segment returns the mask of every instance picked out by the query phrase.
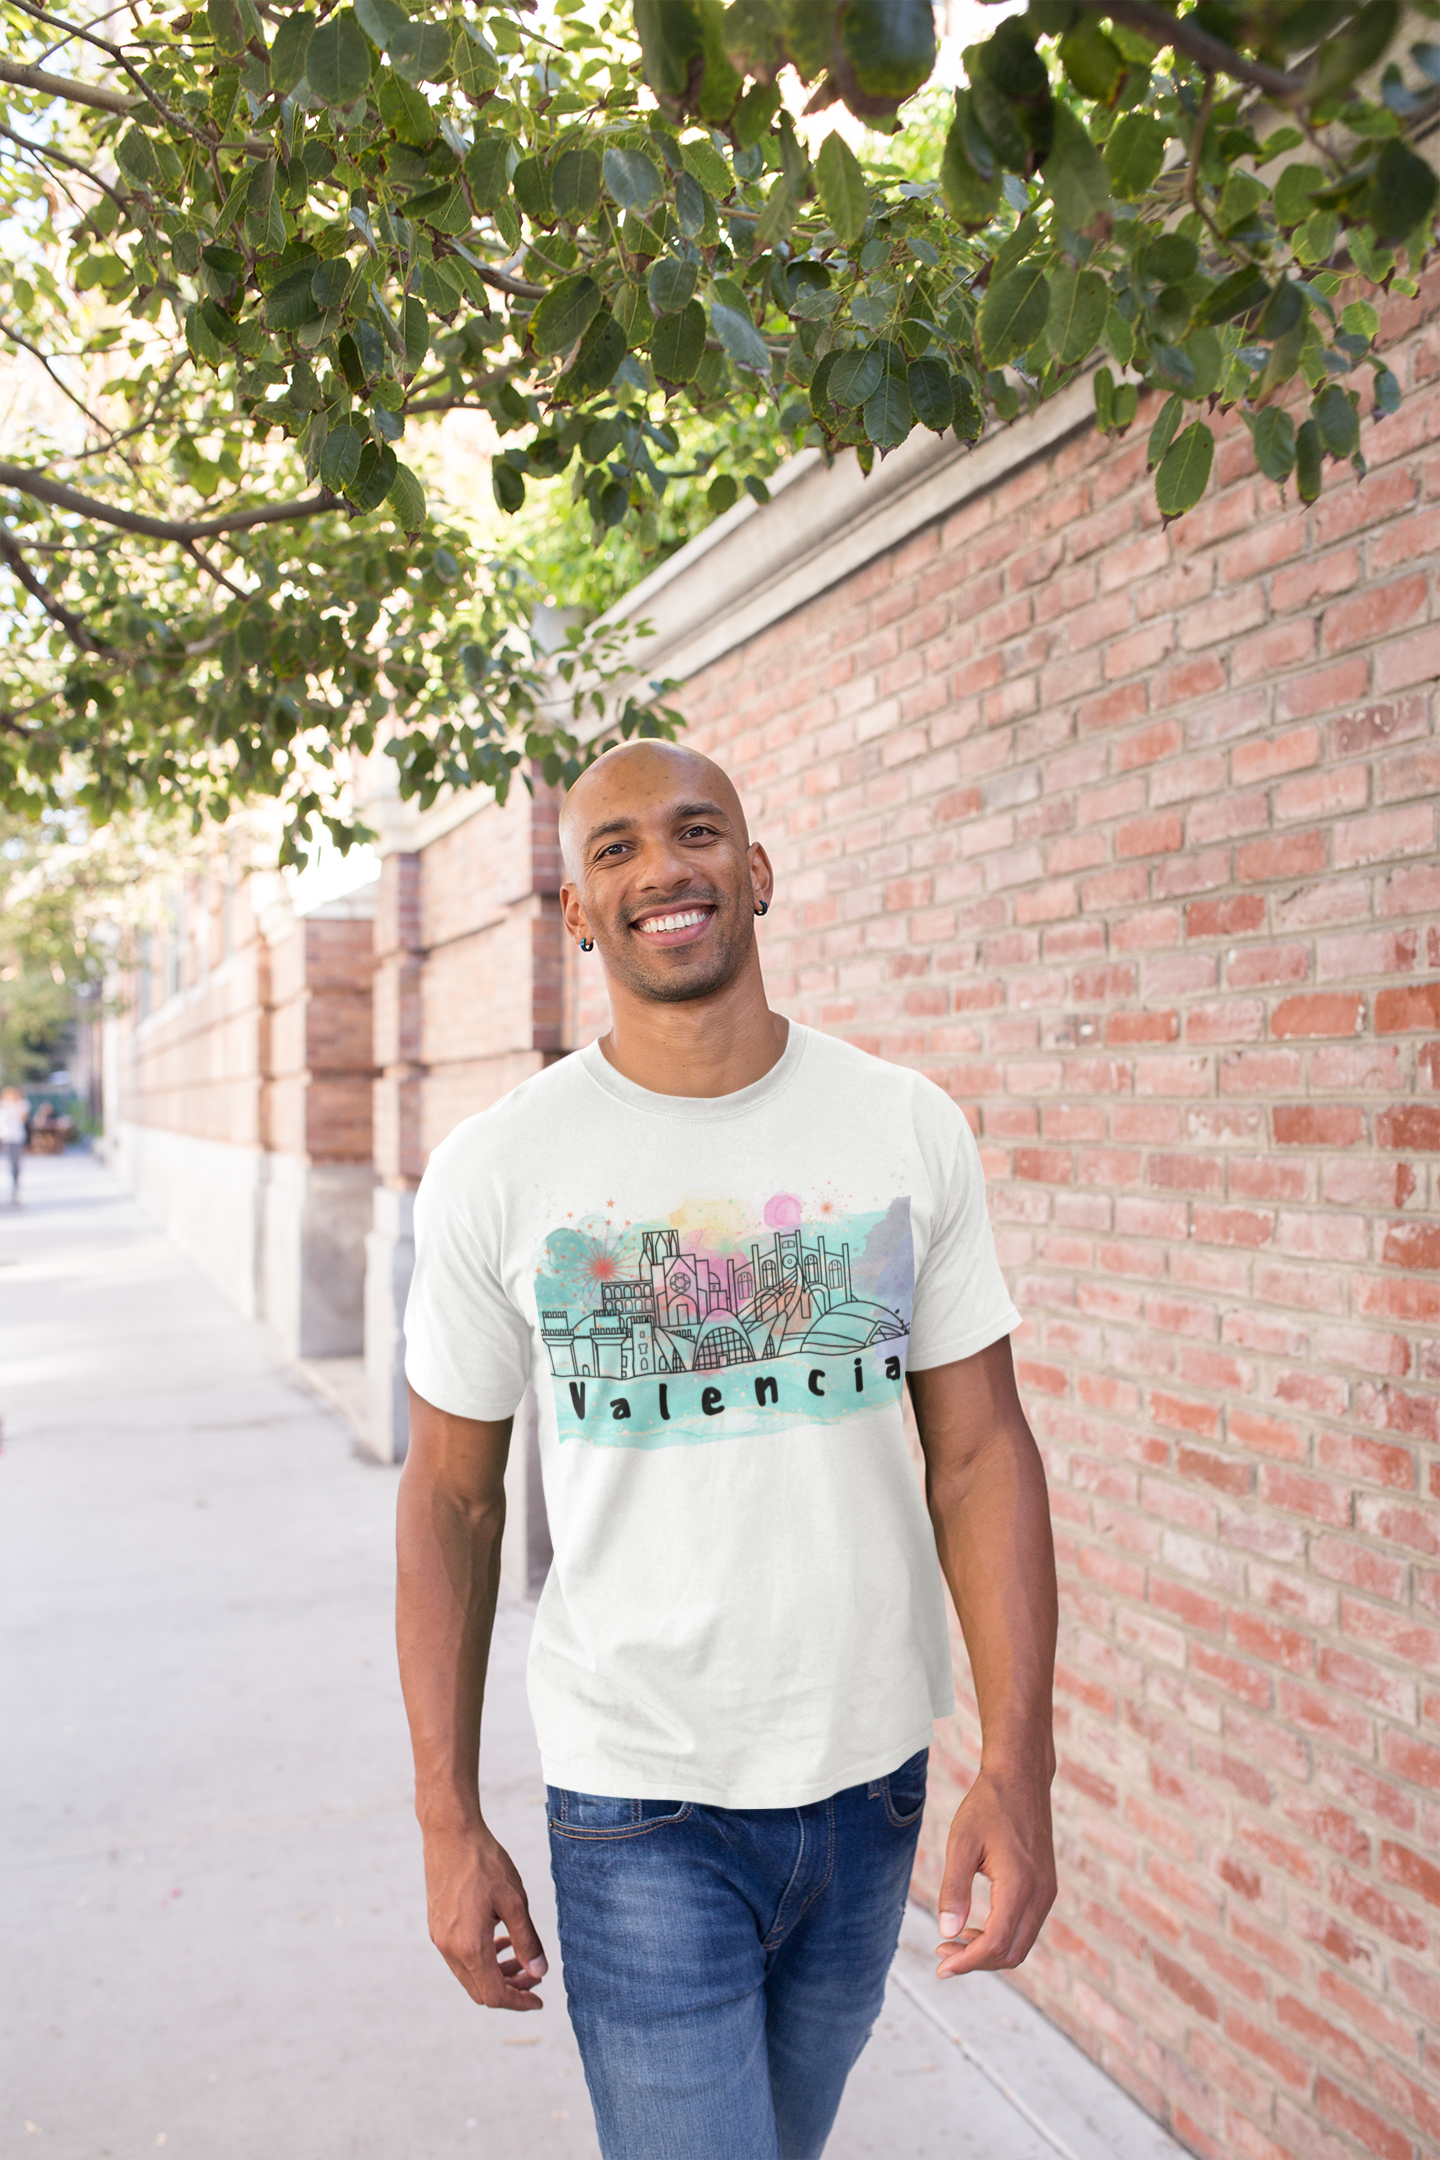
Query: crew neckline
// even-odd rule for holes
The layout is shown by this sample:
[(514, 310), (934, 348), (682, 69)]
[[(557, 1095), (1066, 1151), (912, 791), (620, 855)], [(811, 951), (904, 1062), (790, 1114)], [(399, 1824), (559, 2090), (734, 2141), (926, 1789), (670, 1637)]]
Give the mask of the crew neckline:
[(714, 1097), (670, 1096), (651, 1091), (626, 1077), (609, 1064), (597, 1040), (580, 1051), (578, 1062), (594, 1084), (613, 1099), (643, 1114), (693, 1124), (725, 1121), (747, 1115), (770, 1102), (786, 1088), (799, 1070), (810, 1030), (790, 1019), (786, 1045), (775, 1065), (758, 1080), (744, 1088)]

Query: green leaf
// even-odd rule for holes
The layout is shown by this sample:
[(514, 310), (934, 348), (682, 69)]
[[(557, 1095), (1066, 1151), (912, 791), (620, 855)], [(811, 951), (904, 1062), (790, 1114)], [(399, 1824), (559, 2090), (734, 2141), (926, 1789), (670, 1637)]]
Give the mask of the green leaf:
[(1199, 250), (1195, 242), (1178, 233), (1166, 233), (1140, 250), (1137, 261), (1138, 273), (1147, 281), (1163, 287), (1183, 283), (1195, 274), (1199, 261)]
[(863, 231), (869, 209), (869, 190), (859, 162), (838, 132), (831, 132), (822, 142), (815, 166), (816, 179), (827, 220), (841, 243), (847, 245), (858, 239)]
[(610, 311), (602, 307), (592, 320), (582, 339), (574, 360), (556, 384), (553, 395), (558, 402), (607, 388), (626, 355), (627, 341), (625, 329)]
[(1107, 169), (1081, 121), (1064, 105), (1056, 101), (1053, 110), (1053, 138), (1042, 171), (1062, 224), (1072, 232), (1080, 235), (1109, 208), (1111, 199)]
[(1050, 293), (1046, 278), (1038, 263), (1030, 261), (1001, 278), (987, 289), (977, 317), (977, 331), (981, 352), (988, 367), (1000, 367), (1028, 349), (1045, 326), (1050, 306)]
[(458, 15), (451, 18), (451, 51), (453, 71), (463, 93), (473, 102), (478, 103), (497, 88), (502, 78), (502, 70), (498, 55), (478, 27)]
[(667, 108), (681, 108), (691, 87), (691, 69), (697, 61), (703, 65), (704, 37), (698, 9), (687, 0), (635, 0), (634, 11), (635, 30), (639, 40), (645, 81)]
[(936, 433), (942, 433), (955, 422), (955, 399), (949, 370), (938, 357), (930, 356), (911, 361), (906, 374), (906, 386), (915, 418), (922, 426)]
[(1270, 294), (1255, 326), (1255, 335), (1262, 340), (1278, 340), (1294, 330), (1307, 319), (1306, 297), (1296, 282), (1282, 279)]
[(968, 133), (966, 117), (958, 108), (963, 91), (957, 99), (957, 114), (948, 132), (941, 163), (940, 180), (947, 207), (958, 223), (972, 230), (982, 227), (994, 217), (1002, 199), (1002, 182), (991, 157), (989, 174), (983, 174), (973, 162), (967, 138)]
[(584, 274), (564, 278), (538, 305), (530, 319), (531, 340), (537, 354), (549, 355), (567, 351), (578, 341), (602, 304), (601, 290), (594, 280)]
[(1252, 419), (1248, 419), (1257, 465), (1264, 476), (1277, 483), (1283, 483), (1294, 470), (1296, 458), (1296, 430), (1290, 413), (1281, 406), (1266, 407)]
[(601, 174), (600, 158), (592, 149), (572, 148), (564, 151), (556, 158), (551, 177), (551, 197), (555, 217), (577, 226), (593, 217), (599, 205)]
[(1288, 228), (1302, 223), (1311, 213), (1313, 195), (1326, 183), (1326, 175), (1321, 167), (1304, 163), (1294, 163), (1284, 168), (1275, 184), (1274, 193), (1275, 216), (1280, 225)]
[(245, 33), (240, 10), (235, 0), (208, 0), (206, 15), (218, 49), (225, 54), (239, 54), (245, 45)]
[(313, 93), (327, 105), (340, 108), (351, 105), (366, 92), (371, 76), (370, 45), (352, 9), (344, 9), (321, 24), (311, 35), (305, 76)]
[(1126, 63), (1116, 46), (1104, 32), (1096, 15), (1083, 15), (1079, 23), (1060, 39), (1058, 53), (1067, 78), (1083, 96), (1103, 104), (1109, 103), (1126, 71)]
[(722, 201), (732, 190), (733, 179), (722, 155), (707, 138), (701, 137), (680, 143), (680, 155), (685, 169), (711, 197)]
[(852, 0), (838, 17), (842, 52), (833, 58), (834, 77), (849, 108), (863, 119), (887, 118), (901, 102), (926, 83), (936, 63), (935, 22), (931, 0)]
[(1231, 273), (1200, 303), (1195, 313), (1195, 324), (1203, 326), (1219, 325), (1251, 311), (1267, 299), (1269, 288), (1262, 271), (1248, 265)]
[(1398, 380), (1389, 367), (1376, 369), (1374, 377), (1374, 413), (1376, 418), (1391, 415), (1400, 408), (1400, 388)]
[(686, 238), (697, 239), (705, 229), (708, 199), (697, 180), (687, 171), (683, 171), (675, 177), (675, 201), (677, 221)]
[(270, 85), (273, 95), (285, 95), (305, 76), (309, 46), (315, 26), (315, 16), (307, 11), (297, 11), (284, 17), (276, 32), (270, 53)]
[(545, 164), (539, 157), (529, 157), (521, 160), (516, 166), (512, 181), (512, 189), (516, 202), (532, 223), (548, 226), (553, 223), (555, 214), (550, 189), (549, 174)]
[(1386, 141), (1379, 154), (1375, 174), (1359, 204), (1360, 214), (1369, 221), (1380, 244), (1396, 243), (1407, 238), (1432, 215), (1440, 190), (1440, 181), (1428, 163), (1399, 140)]
[(1111, 432), (1114, 422), (1115, 381), (1108, 368), (1101, 366), (1096, 372), (1094, 379), (1094, 397), (1097, 425), (1101, 433)]
[(521, 473), (503, 458), (496, 458), (492, 463), (491, 475), (493, 495), (498, 507), (508, 515), (512, 515), (522, 507), (526, 498), (525, 482)]
[(1318, 428), (1312, 419), (1307, 419), (1296, 432), (1296, 470), (1297, 490), (1303, 502), (1313, 503), (1321, 493), (1323, 448)]
[(720, 517), (733, 507), (738, 497), (739, 489), (733, 476), (725, 474), (716, 477), (711, 483), (707, 492), (707, 503), (713, 514)]
[(1122, 433), (1134, 422), (1138, 410), (1139, 386), (1132, 382), (1121, 382), (1115, 387), (1112, 409), (1112, 424), (1116, 431)]
[(1332, 382), (1325, 386), (1312, 401), (1311, 414), (1317, 428), (1323, 448), (1330, 456), (1340, 459), (1352, 457), (1359, 449), (1359, 424), (1356, 404), (1351, 402), (1356, 393), (1347, 393), (1340, 383)]
[(771, 366), (771, 357), (748, 311), (734, 308), (717, 302), (712, 305), (711, 316), (712, 325), (729, 357), (738, 364), (748, 369), (769, 375)]
[(1345, 306), (1342, 316), (1342, 327), (1349, 334), (1372, 340), (1376, 337), (1379, 325), (1378, 311), (1369, 301), (1355, 300)]
[(397, 463), (395, 475), (385, 497), (406, 533), (416, 533), (424, 527), (426, 514), (426, 501), (424, 489), (418, 478), (407, 466)]
[(377, 445), (373, 442), (366, 445), (362, 453), (356, 478), (345, 488), (346, 499), (363, 513), (377, 508), (393, 485), (397, 467), (394, 451), (386, 445)]
[(1197, 328), (1186, 337), (1182, 349), (1193, 370), (1192, 396), (1196, 399), (1208, 397), (1218, 390), (1226, 363), (1226, 355), (1219, 332), (1208, 328)]
[(479, 136), (465, 159), (463, 168), (478, 212), (496, 209), (509, 191), (509, 138), (502, 134), (487, 132)]
[(321, 455), (319, 473), (322, 483), (333, 492), (341, 492), (357, 476), (365, 440), (359, 429), (349, 422), (343, 422), (329, 430)]
[(1155, 482), (1156, 501), (1163, 517), (1167, 520), (1184, 514), (1200, 500), (1208, 483), (1214, 456), (1214, 437), (1208, 426), (1198, 421), (1193, 423), (1173, 442), (1160, 463)]
[(907, 383), (886, 371), (878, 385), (865, 402), (862, 414), (867, 438), (879, 448), (894, 448), (907, 439), (914, 423)]
[(1161, 462), (1174, 440), (1184, 408), (1184, 399), (1177, 393), (1171, 395), (1165, 402), (1151, 429), (1147, 445), (1147, 466), (1154, 467)]
[(1096, 346), (1104, 329), (1110, 300), (1106, 281), (1097, 271), (1087, 270), (1078, 272), (1064, 263), (1052, 273), (1050, 281), (1050, 306), (1045, 335), (1055, 357), (1064, 366), (1084, 359)]
[(703, 307), (697, 299), (692, 299), (678, 312), (664, 315), (656, 326), (650, 342), (650, 356), (657, 376), (667, 383), (683, 385), (693, 380), (705, 347), (706, 321)]
[(1160, 121), (1145, 112), (1131, 112), (1122, 115), (1111, 132), (1104, 149), (1104, 162), (1114, 195), (1121, 201), (1135, 201), (1145, 194), (1157, 178), (1164, 162), (1168, 131)]
[[(317, 302), (312, 288), (316, 274), (308, 265), (275, 284), (266, 296), (263, 305), (263, 319), (266, 329), (273, 332), (291, 331), (316, 318), (321, 311), (322, 303)], [(349, 274), (349, 265), (342, 259), (334, 266)]]
[(637, 150), (608, 148), (603, 155), (603, 175), (605, 187), (622, 210), (643, 214), (660, 198), (661, 178), (655, 166), (647, 156)]
[(115, 153), (117, 163), (124, 174), (137, 185), (153, 192), (160, 187), (162, 180), (161, 169), (150, 142), (140, 129), (131, 127), (121, 139)]
[(694, 263), (673, 258), (661, 258), (652, 267), (646, 284), (650, 305), (658, 315), (674, 313), (685, 307), (694, 294), (698, 280), (698, 268)]
[(430, 328), (426, 309), (420, 300), (412, 295), (405, 299), (402, 331), (406, 372), (412, 375), (420, 368), (430, 344)]
[(884, 360), (878, 346), (872, 345), (864, 348), (846, 351), (834, 356), (825, 387), (830, 402), (837, 407), (848, 408), (863, 405), (878, 387), (885, 372)]

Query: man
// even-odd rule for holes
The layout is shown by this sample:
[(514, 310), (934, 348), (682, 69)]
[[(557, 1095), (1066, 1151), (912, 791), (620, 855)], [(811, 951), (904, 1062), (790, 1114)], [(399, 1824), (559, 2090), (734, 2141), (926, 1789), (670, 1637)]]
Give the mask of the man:
[[(477, 2004), (531, 2011), (546, 1962), (515, 1867), (484, 1824), (477, 1772), (484, 1672), (496, 1598), (510, 1418), (532, 1378), (540, 1402), (542, 1467), (555, 1557), (536, 1615), (528, 1682), (545, 1771), (565, 1982), (606, 2160), (810, 2160), (823, 2149), (845, 2082), (879, 2009), (913, 1865), (932, 1722), (953, 1707), (941, 1570), (969, 1646), (984, 1730), (983, 1766), (951, 1825), (940, 1907), (939, 1972), (1013, 1968), (1028, 1954), (1055, 1893), (1049, 1802), (1055, 1586), (1044, 1475), (1015, 1391), (1008, 1336), (1018, 1319), (995, 1264), (977, 1152), (965, 1118), (930, 1081), (787, 1021), (767, 1006), (753, 925), (770, 904), (774, 875), (722, 770), (686, 748), (642, 742), (609, 751), (571, 789), (562, 810), (565, 925), (605, 968), (614, 1023), (607, 1037), (528, 1081), (436, 1149), (417, 1200), (417, 1266), (406, 1322), (412, 1433), (400, 1497), (398, 1628), (434, 1941)], [(902, 1435), (902, 1392), (908, 1383), (926, 1462), (923, 1502)], [(966, 1926), (977, 1871), (992, 1883), (984, 1925)]]

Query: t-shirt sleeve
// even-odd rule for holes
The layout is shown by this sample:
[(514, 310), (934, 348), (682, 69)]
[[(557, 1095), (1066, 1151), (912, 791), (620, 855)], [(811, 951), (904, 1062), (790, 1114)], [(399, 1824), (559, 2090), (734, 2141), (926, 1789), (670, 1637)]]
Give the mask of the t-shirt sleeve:
[[(515, 1413), (530, 1377), (532, 1343), (529, 1323), (506, 1294), (499, 1267), (499, 1192), (486, 1209), (483, 1169), (459, 1156), (451, 1141), (436, 1151), (417, 1191), (415, 1206), (415, 1265), (405, 1312), (406, 1376), (422, 1399), (454, 1415), (499, 1422)], [(483, 1230), (487, 1219), (496, 1226), (493, 1241)]]
[(983, 1172), (975, 1139), (963, 1114), (935, 1090), (936, 1104), (925, 1103), (926, 1112), (940, 1111), (941, 1130), (926, 1135), (932, 1145), (925, 1151), (941, 1164), (935, 1219), (929, 1245), (918, 1270), (907, 1364), (910, 1370), (924, 1370), (971, 1356), (1018, 1327), (1021, 1317), (1013, 1303), (1000, 1270), (986, 1204)]

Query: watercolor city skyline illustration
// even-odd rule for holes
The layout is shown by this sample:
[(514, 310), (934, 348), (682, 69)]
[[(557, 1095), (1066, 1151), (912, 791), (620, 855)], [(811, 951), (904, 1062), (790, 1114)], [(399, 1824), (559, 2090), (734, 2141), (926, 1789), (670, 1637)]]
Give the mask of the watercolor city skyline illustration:
[(776, 1411), (823, 1424), (875, 1407), (878, 1389), (893, 1397), (901, 1379), (913, 1297), (913, 1257), (908, 1198), (873, 1213), (822, 1207), (807, 1221), (797, 1195), (773, 1194), (758, 1222), (733, 1201), (690, 1202), (668, 1220), (617, 1225), (611, 1216), (590, 1216), (549, 1232), (536, 1265), (535, 1293), (561, 1440), (581, 1434), (602, 1445), (655, 1446), (736, 1436), (774, 1423)]

